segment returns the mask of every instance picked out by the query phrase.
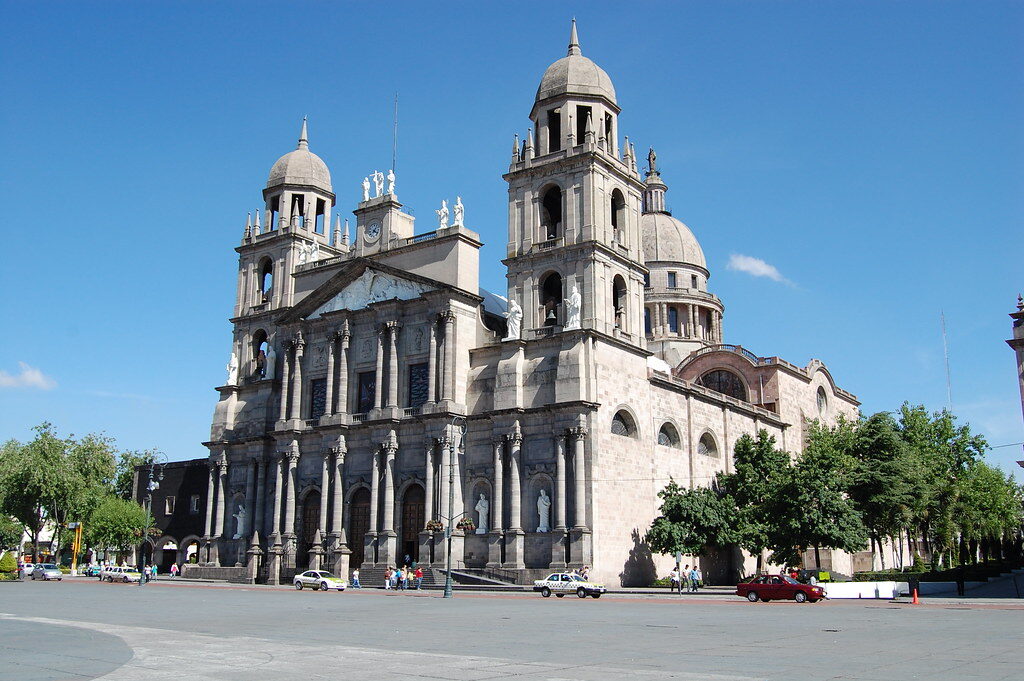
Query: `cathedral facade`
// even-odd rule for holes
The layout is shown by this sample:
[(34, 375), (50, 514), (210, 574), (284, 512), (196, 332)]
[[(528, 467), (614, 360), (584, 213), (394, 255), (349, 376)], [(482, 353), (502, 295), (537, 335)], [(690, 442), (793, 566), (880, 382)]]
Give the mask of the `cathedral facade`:
[[(568, 53), (544, 72), (529, 114), (531, 131), (513, 146), (508, 170), (507, 290), (498, 296), (479, 288), (479, 235), (465, 225), (461, 203), (443, 209), (436, 230), (417, 233), (395, 192), (393, 175), (364, 180), (362, 200), (354, 208), (354, 235), (342, 225), (327, 165), (310, 150), (305, 122), (296, 148), (275, 162), (263, 193), (266, 210), (247, 226), (240, 247), (231, 363), (213, 418), (200, 562), (208, 566), (239, 566), (257, 555), (258, 577), (274, 584), (309, 566), (344, 574), (410, 562), (444, 567), (449, 545), (440, 529), (452, 523), (451, 562), (455, 569), (521, 582), (553, 568), (587, 566), (608, 585), (639, 585), (667, 572), (674, 558), (649, 554), (642, 537), (658, 511), (657, 493), (672, 479), (685, 486), (708, 485), (718, 471), (729, 471), (735, 440), (764, 429), (786, 450), (799, 452), (809, 420), (857, 416), (858, 403), (817, 359), (803, 367), (723, 342), (724, 303), (709, 290), (710, 271), (694, 233), (665, 209), (666, 185), (652, 150), (642, 177), (633, 147), (619, 139), (617, 96), (609, 76), (581, 52), (574, 23)], [(725, 581), (742, 567), (740, 555), (702, 557), (708, 581)]]

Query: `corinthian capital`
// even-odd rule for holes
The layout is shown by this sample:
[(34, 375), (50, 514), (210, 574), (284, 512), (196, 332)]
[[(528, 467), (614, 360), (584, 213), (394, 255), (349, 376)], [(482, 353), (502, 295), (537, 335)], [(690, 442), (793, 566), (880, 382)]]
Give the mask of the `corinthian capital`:
[(454, 322), (456, 317), (455, 312), (451, 309), (447, 309), (442, 311), (439, 315), (440, 320), (445, 324)]

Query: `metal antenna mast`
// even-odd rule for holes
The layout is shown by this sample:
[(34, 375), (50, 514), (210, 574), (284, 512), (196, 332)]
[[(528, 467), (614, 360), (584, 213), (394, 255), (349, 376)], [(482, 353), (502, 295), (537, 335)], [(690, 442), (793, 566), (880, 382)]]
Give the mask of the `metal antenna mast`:
[(398, 120), (398, 94), (396, 91), (394, 99), (393, 126), (393, 154), (391, 170), (396, 173), (397, 151), (397, 142)]
[(944, 313), (941, 309), (940, 314), (944, 351), (947, 394), (947, 407), (950, 413), (952, 413), (951, 384), (949, 358), (949, 352)]

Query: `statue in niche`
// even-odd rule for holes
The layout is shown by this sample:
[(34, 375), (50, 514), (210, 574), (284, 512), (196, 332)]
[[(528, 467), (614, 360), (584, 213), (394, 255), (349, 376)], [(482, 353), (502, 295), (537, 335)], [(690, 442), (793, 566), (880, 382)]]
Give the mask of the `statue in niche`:
[(438, 215), (439, 229), (446, 229), (449, 225), (449, 211), (446, 200), (442, 199), (441, 208), (434, 212)]
[(480, 493), (479, 498), (474, 508), (478, 513), (478, 520), (477, 527), (475, 531), (476, 534), (486, 534), (488, 530), (489, 510), (489, 502), (485, 497), (484, 493)]
[(570, 330), (579, 329), (581, 325), (580, 319), (581, 305), (581, 297), (577, 287), (574, 283), (571, 292), (566, 302), (566, 317), (565, 330)]
[(266, 354), (265, 367), (263, 377), (265, 379), (273, 379), (276, 366), (277, 355), (272, 342), (268, 341)]
[(364, 202), (369, 200), (370, 185), (370, 181), (368, 177), (364, 177), (362, 184), (362, 199)]
[(387, 176), (388, 185), (387, 188), (387, 193), (391, 195), (395, 195), (395, 184), (396, 178), (393, 169), (389, 169)]
[(519, 305), (513, 298), (509, 298), (508, 303), (508, 311), (503, 315), (508, 319), (507, 328), (507, 334), (503, 340), (518, 340), (521, 336), (521, 324), (523, 316), (522, 308)]
[(232, 538), (237, 539), (241, 538), (244, 534), (246, 530), (247, 511), (244, 504), (240, 504), (238, 511), (232, 515), (236, 520), (236, 531)]
[(461, 197), (457, 195), (457, 200), (454, 209), (454, 215), (453, 226), (460, 227), (464, 227), (464, 206), (461, 201)]
[(228, 363), (226, 369), (228, 375), (226, 385), (233, 386), (237, 385), (238, 381), (239, 360), (236, 353), (232, 352)]
[(551, 500), (544, 489), (541, 489), (539, 495), (537, 502), (537, 508), (539, 521), (537, 529), (537, 533), (545, 533), (550, 532), (550, 512)]
[(379, 171), (374, 171), (372, 178), (374, 183), (375, 193), (375, 198), (382, 196), (384, 185), (384, 180), (385, 178), (383, 173)]

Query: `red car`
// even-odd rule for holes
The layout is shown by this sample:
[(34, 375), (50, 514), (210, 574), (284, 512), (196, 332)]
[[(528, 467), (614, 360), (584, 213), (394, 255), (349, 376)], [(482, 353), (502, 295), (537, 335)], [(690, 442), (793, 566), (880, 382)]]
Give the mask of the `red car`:
[(765, 575), (737, 585), (736, 595), (745, 597), (751, 602), (790, 599), (795, 600), (799, 603), (808, 602), (814, 603), (827, 597), (822, 587), (801, 583), (788, 576), (782, 575)]

